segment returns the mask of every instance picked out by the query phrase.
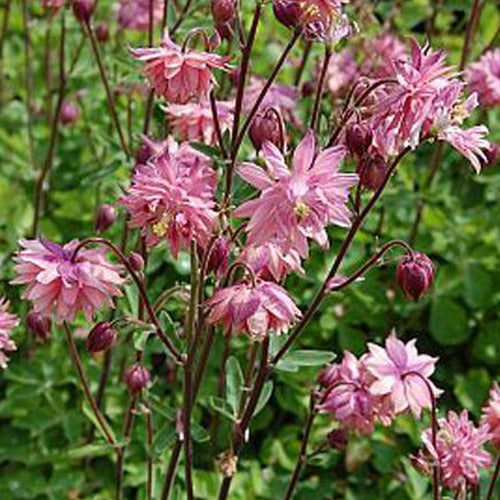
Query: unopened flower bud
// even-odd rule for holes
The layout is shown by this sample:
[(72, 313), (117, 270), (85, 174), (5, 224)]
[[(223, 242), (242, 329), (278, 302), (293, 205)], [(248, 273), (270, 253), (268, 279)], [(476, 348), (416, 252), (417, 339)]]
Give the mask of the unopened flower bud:
[(150, 143), (145, 140), (143, 140), (141, 144), (141, 145), (137, 151), (135, 160), (137, 164), (146, 164), (153, 154), (152, 147), (151, 149)]
[(126, 371), (125, 376), (125, 381), (130, 392), (134, 394), (140, 392), (146, 388), (148, 384), (150, 378), (149, 373), (147, 369), (140, 365), (136, 364), (131, 367)]
[(334, 449), (341, 451), (345, 450), (348, 444), (348, 433), (346, 429), (336, 429), (327, 434), (327, 438), (329, 446)]
[(99, 42), (107, 42), (109, 39), (109, 29), (107, 23), (102, 22), (96, 26), (95, 31), (96, 37)]
[(137, 272), (141, 272), (144, 268), (145, 265), (143, 257), (138, 253), (134, 252), (130, 252), (129, 256), (128, 261), (133, 270)]
[(408, 254), (400, 260), (397, 270), (397, 281), (405, 296), (410, 299), (418, 300), (423, 297), (432, 285), (434, 278), (434, 266), (431, 260), (424, 254), (417, 251), (412, 254)]
[(76, 104), (72, 102), (68, 101), (62, 101), (59, 117), (61, 124), (66, 125), (70, 125), (74, 124), (77, 120), (79, 115), (79, 110)]
[(313, 82), (309, 80), (310, 81), (304, 82), (304, 83), (301, 88), (301, 93), (303, 97), (309, 97), (314, 94), (314, 89), (315, 87)]
[(346, 143), (350, 153), (359, 157), (363, 157), (367, 152), (372, 143), (373, 135), (371, 128), (364, 124), (353, 123), (348, 125), (346, 128)]
[(338, 365), (329, 365), (324, 368), (319, 374), (318, 379), (318, 383), (325, 388), (329, 387), (338, 380)]
[(94, 0), (73, 0), (72, 3), (73, 12), (75, 16), (80, 22), (87, 23), (89, 20), (94, 10), (95, 6)]
[(494, 167), (497, 162), (499, 157), (500, 149), (498, 145), (493, 143), (491, 143), (489, 148), (485, 149), (484, 152), (486, 156), (485, 168), (486, 167)]
[(211, 9), (213, 18), (216, 25), (221, 25), (227, 23), (232, 20), (235, 14), (236, 8), (236, 4), (235, 0), (211, 0)]
[(257, 151), (261, 149), (264, 142), (268, 141), (272, 143), (280, 149), (283, 150), (283, 140), (280, 119), (273, 110), (268, 110), (264, 113), (260, 113), (256, 115), (251, 124), (249, 130), (249, 136), (252, 143)]
[(109, 228), (115, 221), (117, 217), (116, 209), (111, 205), (107, 204), (103, 204), (98, 208), (95, 220), (95, 231), (99, 234), (103, 232)]
[[(219, 276), (227, 270), (228, 264), (228, 260), (231, 242), (225, 237), (221, 235), (213, 244), (210, 250), (210, 254), (208, 258), (207, 265), (207, 274), (211, 272), (215, 273)], [(203, 249), (200, 248), (200, 258), (204, 257), (203, 256)]]
[(86, 350), (90, 353), (98, 353), (106, 350), (112, 346), (116, 338), (117, 333), (111, 325), (107, 322), (98, 322), (90, 331), (85, 341)]
[(300, 22), (302, 16), (303, 10), (300, 0), (273, 0), (273, 8), (274, 14), (278, 21), (284, 25), (289, 28), (294, 28), (298, 26)]
[(28, 314), (26, 318), (26, 322), (29, 330), (35, 338), (45, 342), (49, 338), (51, 329), (51, 322), (50, 318), (42, 316), (42, 314), (36, 311), (32, 310)]
[(359, 161), (356, 170), (359, 176), (359, 182), (361, 186), (374, 191), (378, 189), (382, 184), (386, 177), (388, 169), (388, 165), (384, 158), (381, 155), (377, 154), (372, 156), (366, 156)]

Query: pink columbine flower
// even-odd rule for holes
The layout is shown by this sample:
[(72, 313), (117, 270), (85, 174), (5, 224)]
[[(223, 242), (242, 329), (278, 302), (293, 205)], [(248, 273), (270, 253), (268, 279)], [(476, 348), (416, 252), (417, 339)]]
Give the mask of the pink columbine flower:
[(289, 169), (281, 152), (269, 142), (264, 143), (261, 154), (267, 168), (248, 163), (242, 164), (238, 170), (240, 176), (261, 191), (260, 196), (256, 199), (245, 202), (235, 210), (236, 217), (251, 217), (248, 227), (248, 244), (258, 245), (279, 241), (285, 254), (294, 248), (302, 258), (308, 255), (308, 238), (312, 238), (326, 249), (329, 245), (325, 227), (331, 223), (345, 228), (350, 226), (350, 213), (347, 205), (349, 189), (357, 183), (357, 175), (339, 173), (340, 163), (346, 153), (344, 146), (338, 146), (324, 150), (317, 155), (314, 134), (309, 131), (296, 149), (293, 158), (293, 170)]
[(145, 62), (144, 72), (157, 95), (163, 95), (170, 103), (184, 104), (192, 99), (196, 101), (207, 100), (210, 90), (214, 87), (215, 79), (212, 73), (212, 69), (217, 68), (224, 70), (230, 69), (227, 63), (228, 58), (216, 54), (183, 48), (172, 42), (166, 32), (160, 48), (150, 48), (130, 49), (132, 56), (141, 61)]
[[(333, 52), (330, 59), (327, 70), (325, 83), (325, 87), (331, 94), (336, 95), (348, 89), (354, 82), (358, 75), (358, 68), (352, 53), (349, 49), (345, 49), (339, 52)], [(318, 82), (322, 64), (322, 62), (316, 66), (313, 77), (316, 82)]]
[[(296, 88), (292, 86), (274, 82), (265, 95), (263, 100), (259, 108), (261, 111), (271, 107), (278, 108), (285, 116), (291, 116), (292, 112), (296, 109), (298, 96), (298, 92)], [(265, 80), (254, 78), (250, 82), (245, 89), (243, 100), (243, 111), (248, 114), (253, 107), (265, 84)]]
[(463, 410), (459, 416), (453, 411), (448, 412), (447, 417), (438, 420), (439, 429), (437, 435), (435, 448), (432, 443), (432, 432), (430, 428), (423, 431), (422, 440), (432, 459), (439, 462), (442, 484), (454, 490), (462, 487), (464, 481), (471, 485), (477, 484), (479, 480), (479, 471), (489, 466), (491, 462), (491, 455), (482, 448), (490, 438), (487, 424), (476, 427), (469, 419), (467, 411)]
[[(129, 29), (137, 31), (149, 31), (149, 6), (150, 0), (120, 0), (119, 4), (116, 7), (116, 12), (118, 23), (122, 29)], [(161, 23), (163, 16), (164, 2), (161, 0), (153, 0), (153, 25), (156, 26)]]
[(340, 364), (332, 365), (326, 368), (320, 376), (320, 382), (324, 388), (322, 393), (320, 393), (321, 401), (319, 408), (322, 412), (332, 413), (335, 419), (349, 429), (358, 431), (363, 434), (369, 434), (373, 432), (375, 422), (380, 421), (385, 425), (389, 425), (392, 417), (392, 411), (387, 397), (373, 394), (369, 389), (374, 378), (367, 369), (365, 362), (366, 356), (358, 359), (351, 353), (346, 351)]
[(44, 11), (48, 11), (52, 14), (56, 14), (65, 4), (67, 0), (42, 0), (42, 6)]
[[(177, 104), (171, 104), (165, 108), (166, 115), (171, 127), (180, 140), (195, 141), (199, 141), (211, 145), (216, 143), (217, 139), (214, 121), (210, 103), (205, 101), (199, 103)], [(233, 116), (233, 105), (229, 103), (220, 101), (216, 103), (218, 119), (222, 134), (232, 126)]]
[(10, 337), (10, 333), (19, 323), (19, 318), (14, 314), (8, 312), (9, 303), (5, 298), (0, 298), (0, 367), (4, 369), (7, 367), (8, 359), (8, 353), (15, 351), (18, 348)]
[(500, 49), (495, 49), (487, 52), (476, 62), (469, 65), (465, 77), (471, 89), (478, 94), (479, 100), (481, 105), (487, 107), (494, 107), (500, 105)]
[(247, 283), (241, 283), (217, 291), (211, 299), (206, 304), (209, 310), (207, 321), (212, 324), (221, 323), (223, 324), (225, 334), (238, 333), (246, 333), (251, 337), (258, 340), (264, 339), (270, 330), (275, 331), (277, 335), (287, 331), (291, 323), (299, 319), (302, 314), (284, 288), (272, 282), (259, 281), (255, 286)]
[(206, 247), (216, 221), (215, 202), (214, 198), (217, 181), (217, 177), (209, 158), (191, 148), (187, 143), (180, 146), (171, 138), (161, 155), (153, 157), (146, 165), (137, 165), (127, 195), (119, 200), (131, 214), (130, 226), (139, 228), (145, 237), (148, 245), (156, 245), (164, 239), (168, 242), (172, 255), (176, 258), (181, 248), (189, 248), (191, 240), (195, 239), (201, 247)]
[(490, 439), (495, 448), (500, 449), (500, 387), (495, 381), (490, 390), (489, 399), (486, 406), (483, 409), (483, 413), (481, 423), (487, 425), (491, 436)]
[(300, 23), (303, 29), (303, 34), (306, 39), (313, 40), (322, 40), (331, 43), (335, 43), (349, 34), (351, 30), (347, 18), (342, 12), (343, 4), (348, 4), (350, 0), (310, 0), (307, 2), (303, 2), (302, 12), (301, 14)]
[(412, 340), (406, 344), (396, 338), (394, 330), (385, 341), (385, 349), (373, 343), (368, 343), (369, 354), (365, 362), (368, 369), (375, 379), (370, 389), (373, 394), (382, 395), (389, 395), (392, 402), (395, 413), (401, 413), (409, 408), (418, 419), (423, 408), (431, 408), (432, 402), (430, 391), (431, 389), (434, 397), (438, 397), (442, 392), (433, 385), (429, 378), (434, 371), (437, 358), (419, 354), (415, 346), (416, 340)]
[(21, 240), (20, 244), (22, 248), (15, 258), (16, 263), (14, 267), (17, 275), (12, 284), (28, 284), (22, 297), (33, 302), (34, 310), (49, 318), (53, 310), (59, 324), (65, 321), (73, 322), (77, 313), (81, 311), (89, 321), (96, 311), (106, 305), (114, 307), (113, 298), (122, 295), (119, 287), (124, 283), (124, 279), (120, 276), (118, 267), (110, 263), (106, 258), (104, 249), (81, 249), (73, 261), (73, 252), (79, 243), (76, 239), (62, 246), (44, 239), (38, 240)]
[(389, 78), (393, 76), (395, 69), (394, 65), (395, 61), (405, 60), (407, 57), (405, 44), (396, 36), (390, 33), (385, 33), (375, 38), (367, 40), (363, 46), (363, 51), (364, 55), (360, 70), (363, 75), (373, 79), (378, 79)]

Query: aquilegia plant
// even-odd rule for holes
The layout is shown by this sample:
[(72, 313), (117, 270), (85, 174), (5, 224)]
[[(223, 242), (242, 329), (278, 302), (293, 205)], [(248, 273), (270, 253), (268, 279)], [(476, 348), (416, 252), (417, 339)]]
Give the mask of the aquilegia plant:
[[(481, 470), (494, 466), (491, 452), (500, 447), (500, 389), (495, 383), (481, 421), (475, 423), (466, 410), (441, 412), (438, 405), (443, 392), (432, 379), (440, 360), (423, 352), (419, 338), (402, 340), (393, 328), (382, 343), (368, 343), (365, 354), (335, 353), (298, 348), (322, 303), (357, 282), (385, 259), (387, 252), (402, 252), (394, 277), (407, 300), (421, 300), (433, 285), (436, 267), (423, 248), (413, 248), (418, 219), (408, 240), (376, 241), (374, 255), (345, 275), (356, 257), (351, 248), (404, 162), (418, 147), (443, 148), (446, 142), (463, 156), (463, 176), (480, 173), (496, 153), (484, 124), (467, 124), (479, 104), (483, 111), (500, 104), (500, 50), (490, 50), (466, 69), (467, 50), (460, 68), (448, 65), (446, 53), (414, 39), (400, 39), (388, 30), (364, 39), (358, 55), (349, 44), (361, 37), (362, 24), (348, 0), (210, 1), (212, 25), (193, 26), (191, 0), (184, 7), (154, 0), (120, 0), (116, 15), (121, 28), (143, 32), (143, 46), (123, 47), (136, 77), (116, 90), (110, 88), (110, 69), (103, 63), (101, 44), (110, 39), (107, 25), (93, 25), (97, 5), (92, 0), (42, 1), (52, 23), (60, 16), (60, 79), (48, 152), (36, 186), (33, 235), (20, 241), (11, 283), (22, 286), (22, 298), (32, 305), (25, 322), (37, 338), (47, 338), (52, 327), (65, 336), (91, 419), (114, 454), (117, 499), (125, 497), (128, 453), (137, 414), (146, 415), (146, 498), (170, 498), (176, 486), (185, 498), (193, 499), (197, 490), (196, 450), (200, 441), (209, 442), (219, 476), (218, 500), (229, 498), (240, 468), (239, 457), (252, 451), (252, 420), (271, 399), (275, 371), (317, 366), (317, 379), (311, 381), (309, 408), (292, 473), (272, 498), (293, 499), (312, 451), (310, 441), (315, 420), (327, 414), (330, 423), (324, 445), (343, 452), (353, 435), (372, 436), (379, 426), (391, 427), (403, 413), (431, 423), (421, 436), (421, 447), (408, 454), (417, 473), (427, 477), (434, 499), (478, 495)], [(94, 235), (71, 241), (52, 241), (40, 232), (40, 222), (60, 124), (70, 128), (79, 118), (81, 97), (66, 95), (71, 74), (65, 42), (68, 7), (72, 9), (98, 70), (115, 137), (131, 167), (129, 179), (116, 178), (116, 197), (98, 208)], [(144, 351), (151, 342), (159, 342), (181, 384), (169, 401), (177, 408), (163, 412), (161, 398), (151, 395), (151, 387), (170, 382), (157, 376)], [(257, 76), (253, 49), (264, 28), (263, 19), (274, 17), (289, 37), (280, 54), (266, 53), (272, 71)], [(130, 397), (125, 409), (102, 402), (112, 351), (120, 342), (129, 352), (120, 369)], [(150, 261), (163, 259), (166, 251), (183, 266), (189, 266), (190, 279), (162, 291), (150, 285)], [(116, 104), (119, 93), (146, 99), (144, 122), (139, 142), (128, 136)], [(307, 301), (295, 295), (292, 283), (308, 279), (311, 253), (324, 252), (331, 261), (315, 294)], [(16, 347), (8, 333), (20, 323), (5, 300), (0, 301), (0, 367), (5, 368)], [(153, 435), (166, 421), (172, 421), (173, 433), (165, 440), (166, 468), (161, 473), (153, 465)], [(90, 382), (83, 357), (98, 356), (106, 353), (98, 396)], [(220, 360), (220, 380), (206, 384), (205, 371), (210, 356)], [(231, 422), (222, 453), (215, 440), (221, 419)], [(102, 234), (120, 223), (124, 226), (121, 241), (111, 241)], [(235, 345), (248, 351), (243, 368), (231, 353)], [(123, 412), (123, 429), (113, 428), (109, 412)], [(284, 70), (294, 75), (294, 86), (276, 82)], [(482, 491), (492, 499), (498, 468)], [(302, 43), (303, 57), (293, 67), (290, 55)], [(317, 66), (308, 59), (312, 47), (323, 54)], [(85, 351), (74, 341), (86, 324)], [(309, 65), (314, 78), (302, 85), (301, 78)], [(120, 303), (133, 296), (137, 306), (128, 310)], [(182, 303), (173, 320), (169, 303)], [(156, 26), (162, 29), (161, 41), (156, 40)], [(222, 337), (223, 353), (214, 349)], [(160, 116), (161, 127), (149, 132)], [(467, 47), (473, 34), (470, 21)]]

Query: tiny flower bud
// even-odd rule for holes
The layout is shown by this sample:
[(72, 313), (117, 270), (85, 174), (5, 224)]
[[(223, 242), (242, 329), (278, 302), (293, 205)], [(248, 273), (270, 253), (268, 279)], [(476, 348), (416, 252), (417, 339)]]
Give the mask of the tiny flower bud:
[(314, 94), (314, 89), (315, 87), (313, 82), (311, 81), (307, 81), (302, 85), (301, 92), (303, 97), (309, 97)]
[(372, 143), (373, 135), (371, 129), (367, 125), (354, 123), (348, 125), (346, 129), (346, 143), (350, 153), (359, 157), (363, 157), (367, 152)]
[(96, 37), (99, 42), (107, 42), (109, 39), (109, 29), (107, 23), (103, 22), (96, 26), (95, 31)]
[(79, 112), (78, 108), (76, 104), (68, 101), (63, 101), (60, 111), (59, 118), (61, 124), (66, 125), (70, 125), (74, 124), (77, 120)]
[(359, 176), (359, 182), (361, 186), (374, 191), (380, 187), (384, 181), (387, 174), (388, 166), (384, 158), (381, 155), (377, 154), (373, 156), (366, 156), (359, 161), (356, 170)]
[(425, 254), (418, 252), (412, 254), (408, 254), (401, 259), (397, 269), (397, 280), (405, 296), (410, 299), (418, 300), (423, 297), (433, 283), (434, 277), (434, 266), (431, 260)]
[(147, 387), (150, 377), (148, 370), (140, 365), (136, 364), (131, 367), (126, 371), (125, 376), (125, 381), (127, 385), (130, 392), (134, 394), (140, 392)]
[(139, 254), (135, 252), (130, 252), (129, 256), (128, 261), (130, 265), (135, 271), (140, 272), (143, 270), (145, 265), (143, 257)]
[(143, 140), (136, 154), (136, 163), (139, 164), (146, 164), (153, 154), (152, 148), (148, 142)]
[(75, 16), (79, 21), (84, 23), (88, 22), (93, 12), (95, 5), (93, 0), (73, 0), (72, 4), (73, 12)]
[(98, 322), (91, 330), (88, 335), (85, 342), (86, 350), (90, 353), (98, 353), (106, 350), (112, 346), (116, 338), (116, 332), (108, 322)]
[(26, 322), (29, 330), (35, 338), (45, 342), (49, 338), (51, 329), (51, 322), (50, 318), (42, 316), (39, 312), (32, 310), (28, 314), (26, 318)]
[(344, 429), (336, 429), (327, 434), (327, 438), (329, 446), (334, 449), (340, 451), (345, 450), (348, 444), (348, 432)]
[(489, 148), (487, 148), (484, 152), (486, 156), (485, 168), (486, 167), (494, 167), (497, 162), (499, 157), (500, 149), (498, 145), (492, 143)]
[[(228, 266), (228, 260), (231, 242), (225, 237), (221, 235), (214, 243), (211, 248), (207, 263), (207, 274), (211, 272), (215, 273), (219, 276), (224, 273)], [(203, 256), (203, 249), (200, 248), (199, 252), (200, 254), (200, 260)]]
[(282, 150), (283, 148), (283, 139), (281, 130), (280, 119), (274, 111), (268, 110), (264, 113), (260, 113), (256, 115), (251, 124), (249, 130), (249, 136), (253, 145), (258, 152), (261, 149), (264, 142), (269, 141)]
[(273, 8), (274, 14), (278, 21), (288, 28), (294, 28), (298, 26), (303, 12), (302, 6), (300, 0), (273, 0)]
[(104, 204), (99, 207), (96, 215), (95, 224), (95, 229), (98, 234), (102, 233), (110, 227), (115, 221), (117, 217), (116, 209), (112, 205)]
[(333, 383), (337, 381), (338, 377), (338, 365), (329, 365), (324, 368), (319, 374), (318, 379), (318, 383), (325, 388), (330, 387)]
[(211, 0), (211, 9), (213, 18), (216, 25), (221, 25), (227, 23), (232, 20), (235, 14), (236, 8), (235, 0)]

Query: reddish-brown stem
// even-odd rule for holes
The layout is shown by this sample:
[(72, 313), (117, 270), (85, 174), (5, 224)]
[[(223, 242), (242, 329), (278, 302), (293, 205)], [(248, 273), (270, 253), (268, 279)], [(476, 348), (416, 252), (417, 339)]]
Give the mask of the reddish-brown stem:
[(485, 500), (490, 500), (493, 498), (493, 494), (495, 486), (500, 470), (500, 452), (497, 457), (494, 472), (489, 485), (487, 494), (485, 498)]
[(181, 25), (185, 19), (190, 8), (192, 1), (193, 0), (186, 0), (186, 1), (185, 5), (176, 22), (172, 28), (171, 31), (171, 35), (175, 35), (174, 34)]
[(145, 406), (146, 430), (147, 465), (146, 488), (146, 500), (151, 500), (153, 497), (153, 485), (154, 481), (153, 472), (153, 452), (152, 447), (154, 432), (154, 425), (152, 412), (150, 406), (146, 400), (144, 404)]
[(460, 64), (459, 67), (460, 71), (463, 71), (467, 63), (470, 52), (472, 46), (481, 9), (481, 0), (473, 0), (473, 4), (471, 10), (471, 12), (465, 35), (464, 43), (462, 51)]
[(227, 158), (227, 152), (224, 144), (223, 137), (218, 114), (217, 105), (214, 94), (213, 89), (209, 94), (211, 110), (213, 119), (215, 132), (223, 160)]
[(315, 131), (317, 127), (320, 112), (320, 108), (324, 87), (327, 72), (332, 53), (330, 47), (326, 44), (324, 59), (319, 81), (317, 87), (315, 100), (313, 110), (310, 127), (311, 130)]
[(297, 70), (297, 72), (294, 79), (294, 84), (297, 88), (298, 87), (301, 81), (311, 50), (312, 44), (310, 41), (306, 41), (306, 44), (304, 48), (302, 57), (301, 62)]
[(170, 458), (166, 476), (161, 496), (161, 500), (168, 500), (170, 495), (174, 480), (175, 476), (175, 473), (182, 448), (182, 442), (178, 439), (172, 448), (172, 452)]
[(161, 25), (161, 36), (163, 36), (163, 32), (165, 31), (168, 21), (168, 14), (169, 4), (169, 0), (164, 0), (164, 7)]
[(235, 270), (241, 268), (247, 272), (251, 279), (252, 285), (254, 288), (257, 283), (257, 279), (253, 270), (249, 265), (243, 262), (234, 262), (228, 269), (226, 273), (225, 282), (230, 283)]
[(4, 86), (3, 81), (3, 62), (4, 64), (3, 50), (9, 23), (10, 17), (10, 13), (12, 0), (6, 0), (4, 6), (3, 10), (4, 12), (3, 16), (1, 29), (0, 34), (0, 108), (3, 101), (3, 90)]

